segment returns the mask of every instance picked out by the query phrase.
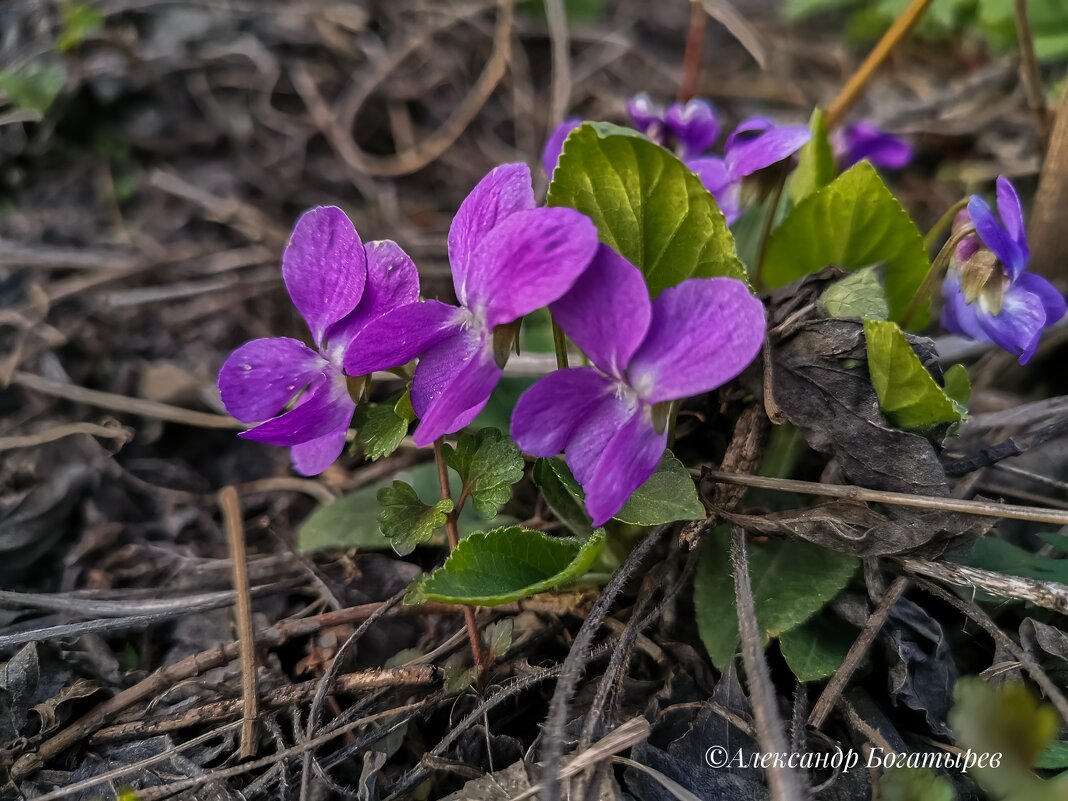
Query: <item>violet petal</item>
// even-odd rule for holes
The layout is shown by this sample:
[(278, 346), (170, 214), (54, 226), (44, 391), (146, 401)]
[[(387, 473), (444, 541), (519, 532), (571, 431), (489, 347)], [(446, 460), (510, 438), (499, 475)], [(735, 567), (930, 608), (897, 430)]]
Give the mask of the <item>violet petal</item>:
[(423, 355), (416, 370), (412, 386), (412, 403), (420, 422), (412, 437), (419, 447), (429, 444), (443, 435), (458, 431), (470, 423), (484, 407), (500, 378), (501, 370), (494, 361), (492, 351), (485, 337), (471, 330), (457, 331)]
[(218, 385), (222, 402), (229, 413), (242, 422), (251, 423), (262, 421), (275, 416), (293, 399), (300, 390), (316, 379), (327, 364), (326, 360), (299, 341), (291, 338), (265, 338), (251, 341), (241, 346), (231, 353), (221, 368), (218, 377)]
[(357, 376), (404, 365), (446, 338), (459, 326), (463, 312), (456, 307), (436, 301), (424, 301), (399, 307), (371, 321), (361, 331), (357, 342), (345, 352), (344, 369), (348, 375)]
[(763, 305), (740, 280), (728, 278), (691, 279), (663, 291), (653, 303), (652, 321), (647, 336), (631, 361), (628, 371), (629, 382), (646, 402), (653, 403), (684, 398), (714, 389), (735, 377), (750, 364), (759, 352), (765, 336), (765, 317)]
[(1025, 270), (1027, 264), (1023, 253), (1017, 244), (1009, 235), (983, 198), (973, 195), (968, 202), (968, 213), (982, 242), (992, 251), (1008, 272), (1013, 279)]
[(452, 222), (448, 236), (448, 250), (456, 296), (462, 305), (469, 305), (467, 286), (475, 252), (485, 237), (507, 218), (518, 211), (533, 209), (536, 205), (529, 166), (525, 164), (514, 163), (499, 166), (490, 171), (472, 190), (461, 204)]
[(1044, 324), (1047, 328), (1057, 323), (1064, 317), (1066, 310), (1066, 301), (1061, 292), (1043, 277), (1032, 273), (1022, 273), (1015, 282), (1015, 286), (1030, 292), (1035, 295), (1041, 300), (1045, 313), (1046, 318)]
[(491, 327), (511, 322), (560, 298), (588, 266), (598, 247), (597, 231), (590, 218), (570, 208), (541, 208), (513, 213), (484, 237), (473, 257), (467, 277), (467, 305)]
[(1025, 364), (1031, 357), (1037, 348), (1046, 320), (1043, 298), (1015, 284), (1006, 290), (999, 313), (995, 315), (986, 314), (979, 310), (978, 321), (983, 330), (994, 343), (1018, 357), (1021, 364)]
[(332, 432), (322, 437), (292, 446), (290, 450), (291, 460), (297, 473), (307, 476), (312, 476), (320, 474), (333, 464), (345, 449), (348, 422)]
[(714, 144), (719, 134), (719, 127), (713, 106), (705, 100), (695, 98), (684, 104), (677, 103), (670, 106), (665, 113), (664, 121), (671, 132), (680, 152), (680, 157), (686, 159), (702, 154)]
[(410, 257), (393, 240), (371, 241), (364, 246), (367, 259), (367, 280), (362, 297), (355, 309), (328, 329), (327, 336), (328, 347), (334, 362), (340, 365), (344, 360), (344, 354), (350, 345), (355, 344), (357, 348), (362, 343), (354, 343), (362, 329), (370, 322), (395, 309), (419, 301), (419, 277), (417, 269)]
[(353, 310), (362, 296), (366, 279), (366, 258), (362, 242), (352, 223), (341, 209), (331, 206), (314, 208), (301, 215), (294, 228), (290, 241), (283, 254), (282, 267), (283, 280), (292, 301), (309, 326), (315, 343), (322, 348), (327, 328)]
[(355, 410), (355, 404), (348, 393), (344, 376), (333, 367), (327, 367), (320, 376), (298, 400), (295, 406), (282, 414), (239, 434), (242, 438), (279, 446), (293, 446), (323, 437), (336, 431), (339, 427), (348, 425)]
[(586, 508), (591, 517), (593, 526), (602, 525), (620, 511), (632, 493), (654, 474), (666, 448), (666, 432), (658, 434), (653, 427), (647, 408), (642, 407), (618, 430), (606, 447), (594, 471), (583, 485), (586, 496)]
[(524, 452), (540, 457), (551, 457), (564, 451), (577, 428), (584, 425), (586, 419), (601, 400), (610, 395), (613, 389), (611, 380), (593, 368), (584, 367), (558, 370), (540, 379), (522, 394), (514, 409), (511, 420), (511, 435)]
[(733, 145), (729, 144), (725, 152), (725, 160), (730, 177), (735, 181), (781, 161), (791, 156), (803, 147), (811, 137), (811, 131), (805, 126), (777, 126), (768, 129), (752, 139), (735, 141)]
[(638, 269), (609, 246), (601, 244), (589, 266), (581, 275), (568, 292), (550, 307), (553, 316), (564, 331), (601, 370), (618, 378), (622, 377), (628, 363), (647, 332), (650, 323), (652, 307), (645, 281)]
[(989, 341), (989, 337), (979, 324), (976, 308), (965, 300), (961, 286), (959, 274), (951, 270), (947, 275), (943, 283), (943, 293), (945, 301), (942, 311), (941, 324), (943, 328), (958, 335), (978, 341)]
[(1021, 254), (1022, 263), (1026, 266), (1030, 256), (1026, 235), (1025, 223), (1021, 203), (1014, 187), (1009, 180), (1002, 176), (998, 176), (996, 183), (996, 190), (998, 214), (1008, 235), (1017, 245)]
[(566, 140), (571, 131), (583, 124), (580, 118), (570, 118), (557, 125), (549, 136), (544, 147), (542, 157), (543, 168), (547, 177), (551, 179)]

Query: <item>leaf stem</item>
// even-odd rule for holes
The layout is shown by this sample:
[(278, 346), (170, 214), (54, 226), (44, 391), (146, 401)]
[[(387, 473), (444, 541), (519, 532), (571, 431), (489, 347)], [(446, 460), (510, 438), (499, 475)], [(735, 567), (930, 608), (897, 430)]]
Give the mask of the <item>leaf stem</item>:
[[(481, 642), (473, 609), (469, 606), (464, 606), (463, 611), (472, 654), (475, 663), (481, 670), (485, 670), (488, 666)], [(440, 495), (442, 500), (451, 500), (451, 491), (449, 483), (448, 469), (443, 456), (443, 438), (439, 438), (433, 444), (434, 457), (438, 475)], [(446, 531), (451, 550), (455, 550), (459, 543), (457, 519), (457, 510), (455, 507), (446, 517)]]
[(762, 285), (762, 275), (767, 244), (774, 226), (785, 185), (788, 173), (784, 168), (777, 179), (769, 199), (768, 214), (763, 226), (754, 265), (753, 286), (759, 291)]
[(844, 118), (864, 90), (876, 71), (881, 67), (895, 47), (905, 38), (934, 0), (913, 0), (910, 4), (897, 18), (853, 74), (828, 108), (825, 121), (829, 130), (836, 127)]
[(569, 366), (566, 338), (562, 330), (554, 318), (552, 318), (551, 322), (556, 359), (558, 369), (567, 369)]

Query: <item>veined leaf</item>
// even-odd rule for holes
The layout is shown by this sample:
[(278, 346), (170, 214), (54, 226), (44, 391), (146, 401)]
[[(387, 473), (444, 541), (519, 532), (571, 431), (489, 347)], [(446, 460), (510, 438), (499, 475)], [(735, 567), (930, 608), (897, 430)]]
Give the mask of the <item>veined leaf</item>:
[(443, 449), (444, 461), (460, 476), (463, 490), (469, 497), (478, 512), (485, 518), (492, 518), (512, 497), (512, 486), (523, 477), (524, 461), (517, 445), (505, 434), (495, 428), (486, 428), (474, 433), (461, 435), (455, 447), (446, 444)]
[(889, 309), (885, 291), (879, 278), (877, 268), (869, 267), (857, 271), (832, 283), (821, 295), (818, 302), (819, 311), (826, 317), (884, 320), (888, 319)]
[(698, 177), (674, 155), (633, 130), (606, 123), (584, 123), (568, 136), (549, 188), (548, 205), (571, 207), (589, 216), (598, 228), (601, 241), (615, 249), (642, 271), (652, 296), (691, 277), (725, 276), (746, 280), (746, 271), (736, 255), (734, 242), (721, 211)]
[(357, 442), (362, 446), (367, 459), (375, 461), (391, 454), (399, 447), (408, 430), (409, 423), (414, 419), (414, 414), (408, 416), (408, 411), (411, 407), (410, 396), (407, 391), (393, 403), (359, 405), (355, 414), (354, 423), (357, 428)]
[[(774, 538), (763, 542), (751, 541), (748, 548), (750, 572), (758, 622), (766, 637), (777, 637), (803, 623), (830, 601), (846, 586), (859, 564), (856, 558), (799, 540)], [(699, 633), (713, 664), (720, 669), (732, 658), (739, 640), (734, 583), (729, 554), (729, 528), (721, 525), (703, 540), (695, 583), (694, 600)]]
[[(865, 332), (869, 375), (883, 411), (895, 426), (906, 430), (926, 431), (940, 424), (959, 422), (965, 416), (960, 406), (952, 400), (925, 367), (896, 323), (876, 320), (865, 320)], [(954, 389), (961, 392), (961, 380), (958, 372), (954, 377)]]
[(869, 162), (862, 161), (801, 201), (769, 238), (763, 268), (764, 278), (770, 288), (778, 287), (831, 265), (853, 270), (882, 264), (891, 319), (915, 326), (922, 325), (928, 315), (929, 298), (921, 299), (911, 321), (902, 321), (930, 267), (921, 232)]
[[(580, 487), (575, 483), (566, 466), (561, 460), (540, 458), (535, 463), (533, 470), (533, 479), (540, 489), (545, 501), (556, 516), (574, 533), (580, 537), (588, 537), (592, 530), (592, 522), (583, 505)], [(566, 483), (562, 475), (565, 471), (571, 483)]]
[(413, 487), (403, 481), (395, 480), (390, 487), (379, 489), (377, 496), (381, 509), (378, 515), (378, 521), (383, 534), (389, 539), (398, 554), (405, 555), (414, 550), (415, 546), (430, 539), (436, 530), (445, 526), (448, 514), (453, 510), (453, 502), (447, 499), (439, 500), (431, 506), (421, 500)]
[(541, 532), (515, 527), (507, 527), (472, 535), (461, 542), (442, 567), (414, 583), (405, 602), (414, 603), (426, 601), (471, 605), (492, 606), (517, 600), (573, 582), (586, 573), (600, 552), (604, 542), (604, 529), (599, 529), (585, 542), (576, 539), (553, 537)]

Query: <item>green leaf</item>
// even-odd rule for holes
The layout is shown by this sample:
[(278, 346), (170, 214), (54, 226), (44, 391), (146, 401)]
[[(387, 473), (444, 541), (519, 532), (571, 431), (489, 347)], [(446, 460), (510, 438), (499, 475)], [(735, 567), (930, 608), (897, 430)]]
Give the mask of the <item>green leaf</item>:
[(67, 78), (67, 71), (60, 65), (48, 66), (32, 62), (18, 71), (0, 70), (0, 92), (6, 94), (12, 103), (20, 109), (45, 113), (50, 107), (65, 85)]
[(961, 564), (1005, 574), (1046, 581), (1068, 584), (1068, 560), (1040, 555), (1014, 545), (994, 536), (988, 536), (979, 540), (968, 558), (959, 560)]
[(878, 798), (882, 801), (954, 801), (955, 795), (952, 785), (945, 779), (939, 776), (930, 769), (894, 767), (884, 772), (879, 782)]
[(583, 538), (588, 537), (593, 530), (590, 518), (583, 506), (581, 489), (574, 480), (565, 464), (559, 459), (549, 459), (541, 458), (535, 462), (533, 470), (533, 479), (540, 489), (546, 503), (557, 517), (576, 535)]
[(745, 269), (737, 257), (734, 242), (720, 210), (698, 177), (671, 153), (632, 130), (605, 123), (584, 123), (568, 136), (549, 188), (548, 205), (571, 207), (589, 216), (597, 227), (601, 241), (615, 249), (641, 270), (653, 295), (688, 278), (726, 276), (746, 280)]
[(632, 524), (650, 526), (679, 521), (687, 521), (706, 518), (706, 511), (698, 496), (693, 478), (679, 460), (669, 451), (665, 451), (655, 473), (633, 493), (620, 511), (615, 515), (615, 519)]
[(449, 500), (439, 500), (431, 507), (421, 500), (413, 487), (403, 481), (395, 480), (390, 487), (384, 487), (377, 492), (377, 499), (382, 508), (377, 518), (383, 534), (388, 538), (399, 555), (411, 554), (416, 545), (428, 541), (436, 530), (445, 526), (448, 515), (453, 510), (453, 502)]
[[(751, 579), (758, 621), (766, 637), (777, 637), (803, 623), (837, 595), (848, 583), (859, 563), (856, 558), (799, 540), (774, 538), (761, 542), (751, 540), (748, 548)], [(718, 668), (724, 667), (734, 654), (739, 639), (734, 584), (729, 555), (729, 528), (721, 525), (702, 541), (699, 565), (695, 579), (694, 602), (699, 633), (713, 664)]]
[(789, 178), (787, 186), (787, 193), (792, 203), (796, 204), (816, 191), (831, 183), (835, 179), (836, 169), (836, 162), (825, 120), (824, 111), (817, 107), (811, 115), (809, 126), (813, 136), (804, 146), (799, 153), (798, 165)]
[(357, 428), (357, 442), (362, 446), (367, 459), (375, 461), (391, 454), (398, 448), (406, 435), (411, 418), (406, 416), (405, 402), (410, 409), (410, 397), (407, 392), (394, 403), (361, 405), (357, 408), (354, 423)]
[(798, 680), (804, 682), (813, 682), (828, 678), (838, 669), (859, 633), (855, 628), (823, 612), (815, 615), (804, 623), (781, 634), (779, 640), (780, 649), (784, 658)]
[[(377, 518), (380, 507), (377, 498), (378, 491), (398, 479), (409, 482), (421, 498), (434, 498), (440, 493), (435, 463), (427, 462), (408, 470), (400, 471), (374, 484), (359, 489), (328, 505), (321, 507), (311, 514), (300, 528), (297, 544), (302, 552), (328, 548), (358, 548), (366, 550), (389, 550), (392, 546), (381, 530)], [(461, 539), (475, 532), (517, 523), (513, 517), (502, 515), (488, 521), (482, 519), (470, 505), (465, 505), (457, 520)], [(450, 478), (451, 493), (454, 498), (459, 496), (460, 488), (459, 478), (453, 474)], [(443, 532), (435, 534), (434, 543), (444, 544), (445, 538)]]
[(63, 27), (56, 41), (57, 48), (62, 52), (66, 52), (74, 48), (87, 38), (102, 29), (105, 21), (104, 15), (98, 10), (90, 6), (78, 3), (67, 3), (62, 9)]
[(945, 371), (943, 379), (944, 384), (943, 389), (945, 393), (958, 407), (962, 414), (966, 414), (971, 394), (971, 384), (967, 369), (961, 364), (954, 364)]
[(1038, 757), (1034, 764), (1035, 769), (1062, 771), (1068, 769), (1068, 742), (1062, 741), (1055, 741), (1049, 745), (1045, 751)]
[[(706, 512), (699, 499), (693, 480), (684, 466), (666, 449), (655, 473), (635, 491), (613, 519), (636, 525), (649, 526), (678, 521), (686, 521), (705, 518)], [(549, 459), (541, 471), (544, 486), (534, 475), (545, 495), (545, 486), (550, 487), (546, 500), (575, 533), (581, 533), (582, 525), (589, 529), (590, 519), (585, 510), (585, 494), (566, 464), (561, 459)], [(574, 504), (568, 504), (565, 495), (569, 495)], [(547, 468), (553, 476), (546, 473)]]
[(442, 567), (419, 580), (412, 588), (405, 602), (414, 603), (423, 601), (488, 606), (511, 602), (573, 582), (586, 573), (599, 554), (604, 542), (604, 531), (600, 528), (585, 542), (569, 538), (556, 538), (541, 532), (515, 527), (507, 527), (472, 535), (461, 542)]
[[(867, 319), (864, 324), (869, 375), (883, 411), (894, 425), (905, 430), (926, 431), (940, 424), (959, 422), (963, 416), (962, 411), (938, 384), (923, 364), (896, 323)], [(953, 380), (959, 385), (959, 375)]]
[[(901, 322), (930, 267), (921, 232), (898, 201), (893, 196), (870, 163), (862, 161), (801, 201), (769, 237), (764, 266), (764, 278), (770, 288), (778, 287), (831, 265), (853, 270), (882, 264), (891, 319)], [(913, 314), (912, 325), (922, 325), (927, 315), (928, 299), (924, 299)]]
[(455, 447), (446, 444), (443, 449), (444, 460), (461, 478), (463, 490), (470, 498), (476, 509), (485, 518), (492, 518), (512, 497), (511, 487), (523, 477), (525, 463), (520, 450), (510, 438), (496, 428), (486, 428), (474, 433), (461, 435)]
[(870, 267), (862, 269), (831, 284), (822, 294), (818, 302), (819, 311), (824, 317), (888, 320), (889, 310), (885, 291), (879, 278), (877, 268)]

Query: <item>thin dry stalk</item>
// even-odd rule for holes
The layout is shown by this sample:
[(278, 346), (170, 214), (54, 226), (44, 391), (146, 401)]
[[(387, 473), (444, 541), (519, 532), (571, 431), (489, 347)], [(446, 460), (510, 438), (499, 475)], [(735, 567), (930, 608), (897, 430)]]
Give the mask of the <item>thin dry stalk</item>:
[(233, 486), (226, 486), (218, 493), (218, 503), (223, 517), (233, 569), (233, 580), (236, 597), (235, 612), (238, 630), (243, 699), (243, 715), (240, 742), (240, 754), (242, 759), (252, 757), (256, 748), (256, 728), (258, 716), (255, 639), (253, 626), (250, 589), (247, 565), (245, 534), (238, 492)]
[(1042, 85), (1041, 73), (1036, 55), (1032, 31), (1027, 11), (1027, 0), (1014, 0), (1014, 10), (1020, 58), (1020, 70), (1026, 92), (1028, 104), (1035, 117), (1039, 153), (1044, 154), (1049, 143), (1050, 127), (1049, 114)]
[[(736, 601), (742, 657), (753, 708), (758, 743), (763, 754), (786, 754), (789, 750), (783, 722), (778, 711), (774, 686), (764, 656), (763, 636), (758, 624), (748, 564), (745, 531), (733, 525), (731, 541), (731, 561), (734, 572)], [(774, 759), (765, 772), (773, 801), (801, 801), (805, 796), (802, 781), (797, 773)]]

